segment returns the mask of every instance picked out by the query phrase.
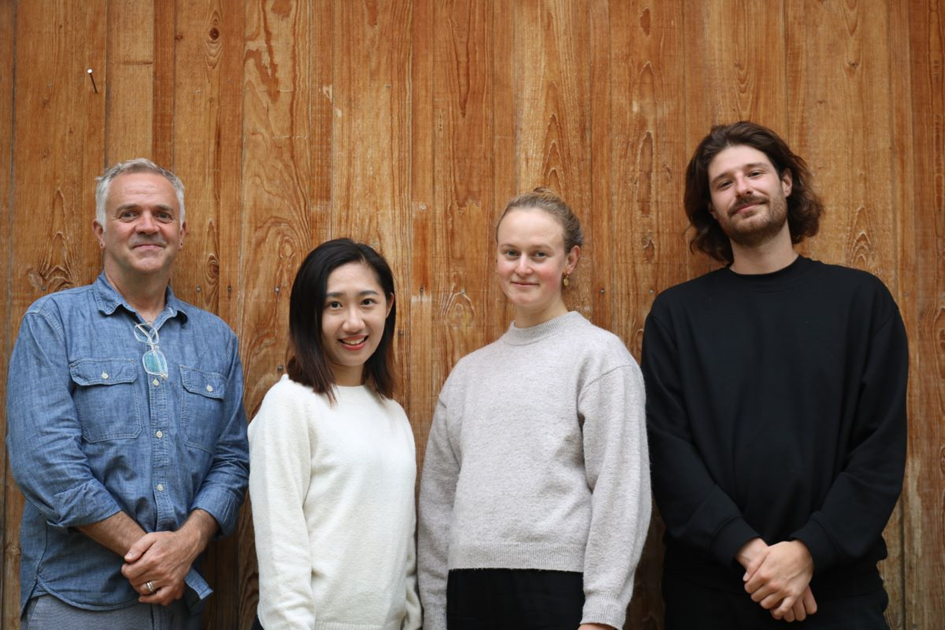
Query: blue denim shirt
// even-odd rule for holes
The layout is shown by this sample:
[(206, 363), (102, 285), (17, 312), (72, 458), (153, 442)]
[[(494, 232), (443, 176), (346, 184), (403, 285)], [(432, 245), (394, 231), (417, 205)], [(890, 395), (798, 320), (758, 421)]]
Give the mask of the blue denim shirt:
[[(45, 592), (82, 609), (109, 610), (136, 604), (139, 595), (120, 573), (123, 558), (74, 529), (124, 511), (148, 532), (177, 530), (195, 508), (203, 509), (215, 518), (224, 536), (234, 529), (248, 480), (248, 449), (242, 397), (242, 372), (235, 335), (220, 318), (178, 300), (168, 288), (165, 308), (154, 323), (170, 372), (166, 380), (146, 374), (141, 357), (150, 347), (136, 339), (132, 327), (142, 319), (110, 285), (102, 273), (94, 284), (45, 296), (33, 304), (24, 317), (10, 362), (7, 407), (7, 443), (13, 475), (26, 498), (21, 529), (21, 605)], [(188, 601), (196, 611), (212, 591), (194, 567), (186, 577)]]

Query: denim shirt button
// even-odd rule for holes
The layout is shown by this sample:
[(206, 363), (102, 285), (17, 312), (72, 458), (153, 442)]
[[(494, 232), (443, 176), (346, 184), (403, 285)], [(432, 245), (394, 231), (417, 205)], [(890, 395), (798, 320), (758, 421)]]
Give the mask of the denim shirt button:
[(155, 436), (159, 439), (163, 437), (163, 433), (161, 430), (157, 430), (159, 431), (156, 431)]
[(159, 483), (157, 486), (157, 490), (160, 492), (163, 492), (164, 490), (164, 485)]
[(206, 387), (207, 392), (213, 392), (213, 388), (209, 383)]
[(159, 380), (155, 378), (152, 382), (155, 387), (158, 387), (159, 385)]
[(102, 372), (101, 377), (103, 380), (107, 380), (109, 377), (108, 373), (106, 372)]

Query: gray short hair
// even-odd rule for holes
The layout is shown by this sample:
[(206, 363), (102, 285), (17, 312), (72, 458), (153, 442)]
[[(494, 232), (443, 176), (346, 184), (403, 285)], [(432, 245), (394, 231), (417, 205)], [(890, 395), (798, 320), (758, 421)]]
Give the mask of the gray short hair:
[(104, 231), (106, 227), (106, 206), (112, 181), (119, 175), (137, 173), (153, 173), (164, 177), (172, 186), (175, 192), (179, 206), (179, 214), (180, 224), (183, 225), (185, 217), (184, 194), (184, 185), (178, 177), (170, 171), (145, 158), (135, 158), (114, 165), (106, 170), (98, 179), (95, 191), (96, 209), (96, 219)]

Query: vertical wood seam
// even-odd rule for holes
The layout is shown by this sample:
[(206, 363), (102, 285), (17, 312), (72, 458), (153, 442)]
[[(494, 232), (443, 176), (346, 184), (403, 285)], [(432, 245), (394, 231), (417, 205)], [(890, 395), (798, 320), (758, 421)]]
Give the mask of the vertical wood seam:
[[(899, 527), (900, 561), (899, 566), (899, 613), (903, 629), (908, 627), (907, 613), (908, 609), (908, 601), (906, 584), (907, 577), (906, 514), (906, 508), (903, 504), (903, 499), (908, 500), (907, 494), (908, 490), (904, 478), (902, 489), (902, 493), (895, 509), (900, 510)], [(897, 296), (901, 305), (905, 299), (902, 249), (904, 238), (904, 231), (901, 225), (902, 215), (898, 214), (896, 242)], [(909, 16), (911, 9), (911, 3), (906, 9), (907, 44), (904, 48), (906, 53), (905, 68), (909, 73), (908, 82), (911, 96), (911, 58), (911, 34), (908, 30), (911, 23)], [(895, 177), (891, 177), (893, 188), (892, 200), (898, 199), (898, 193), (894, 188), (904, 184)], [(910, 116), (911, 134), (915, 138), (915, 118)], [(893, 73), (894, 55), (890, 55), (888, 72)], [(887, 23), (892, 23), (889, 14), (892, 10), (891, 5), (887, 5)], [(898, 213), (907, 212), (914, 212), (914, 207), (909, 209), (900, 208)], [(895, 107), (890, 107), (890, 116), (894, 119), (896, 115)], [(891, 131), (896, 129), (895, 120), (891, 120), (889, 127)], [(903, 173), (893, 173), (901, 177), (914, 177)], [(890, 138), (890, 147), (895, 146), (894, 138)], [(914, 145), (910, 145), (910, 151), (914, 151)], [(891, 28), (889, 37), (894, 36)], [(912, 299), (917, 299), (913, 291)], [(908, 467), (904, 473), (908, 474)]]
[[(103, 67), (105, 70), (102, 74), (104, 79), (102, 87), (104, 102), (104, 108), (106, 119), (103, 126), (103, 137), (105, 150), (102, 153), (102, 163), (100, 172), (104, 172), (109, 166), (114, 157), (109, 155), (108, 152), (111, 125), (108, 122), (107, 118), (108, 114), (111, 110), (110, 106), (111, 82), (107, 72), (112, 55), (113, 45), (112, 38), (105, 36), (105, 48), (103, 62)], [(109, 19), (110, 13), (114, 5), (114, 0), (105, 0), (106, 2), (104, 33), (108, 34)]]
[[(8, 130), (10, 140), (9, 155), (9, 186), (7, 204), (8, 212), (5, 218), (7, 225), (7, 235), (12, 238), (13, 220), (13, 202), (15, 198), (15, 157), (16, 137), (14, 133), (16, 116), (16, 56), (17, 46), (16, 11), (18, 2), (14, 1), (12, 5), (10, 20), (11, 35), (10, 48), (10, 115)], [(5, 289), (3, 299), (6, 316), (3, 323), (4, 331), (2, 337), (4, 344), (2, 349), (4, 360), (8, 360), (12, 351), (12, 342), (10, 338), (12, 327), (10, 315), (12, 307), (12, 279), (13, 247), (6, 247), (6, 267), (8, 271), (5, 280)], [(0, 603), (4, 602), (5, 590), (8, 586), (7, 581), (3, 579), (6, 569), (8, 533), (0, 520)], [(9, 463), (6, 456), (0, 474), (0, 514), (6, 515), (8, 494), (8, 475)], [(4, 408), (0, 411), (3, 421), (1, 426), (6, 430), (5, 399)], [(6, 618), (6, 611), (0, 611), (0, 619)], [(5, 444), (0, 444), (0, 448), (5, 448)]]
[[(171, 111), (169, 135), (171, 145), (169, 158), (170, 164), (168, 167), (172, 172), (176, 172), (174, 139), (176, 138), (177, 106), (177, 97), (176, 93), (177, 83), (178, 35), (179, 28), (178, 19), (178, 6), (176, 0), (173, 3), (173, 29), (171, 34), (173, 43), (172, 49), (171, 68), (171, 86), (174, 93), (171, 99)], [(152, 137), (152, 147), (154, 140)]]

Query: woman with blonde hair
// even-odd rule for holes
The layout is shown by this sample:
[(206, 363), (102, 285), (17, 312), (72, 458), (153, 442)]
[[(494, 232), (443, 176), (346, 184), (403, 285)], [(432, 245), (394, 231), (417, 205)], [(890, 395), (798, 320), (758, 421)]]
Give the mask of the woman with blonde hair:
[(642, 550), (650, 515), (650, 484), (644, 414), (644, 388), (639, 367), (619, 338), (566, 309), (562, 293), (580, 258), (582, 235), (579, 220), (561, 198), (544, 188), (511, 199), (496, 228), (496, 276), (503, 292), (514, 307), (514, 321), (501, 338), (458, 361), (439, 396), (427, 447), (420, 494), (418, 574), (426, 628), (453, 630), (514, 627), (552, 629), (622, 627), (632, 591), (634, 571)]

